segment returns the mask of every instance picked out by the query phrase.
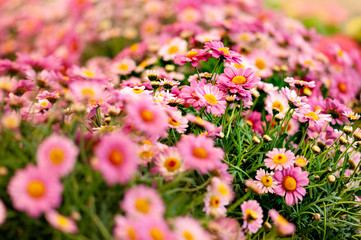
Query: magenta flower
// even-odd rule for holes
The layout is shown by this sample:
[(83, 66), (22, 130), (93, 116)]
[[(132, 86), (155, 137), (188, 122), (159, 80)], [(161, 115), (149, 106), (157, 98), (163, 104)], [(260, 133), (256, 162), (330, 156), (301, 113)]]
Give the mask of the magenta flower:
[(180, 140), (177, 145), (178, 148), (184, 159), (185, 166), (191, 169), (195, 169), (199, 171), (204, 174), (211, 170), (217, 169), (220, 164), (223, 157), (224, 153), (222, 149), (217, 147), (214, 147), (214, 143), (212, 139), (210, 139), (203, 135), (195, 136), (191, 134), (186, 136), (182, 136)]
[(97, 159), (93, 165), (94, 168), (101, 172), (104, 178), (108, 185), (113, 185), (117, 183), (125, 184), (131, 179), (137, 168), (138, 158), (135, 149), (135, 145), (127, 136), (118, 134), (104, 136), (100, 139), (100, 143), (96, 147), (94, 152)]
[(309, 173), (308, 171), (302, 171), (300, 167), (291, 167), (280, 171), (276, 171), (273, 177), (278, 184), (278, 185), (275, 189), (276, 194), (281, 196), (285, 196), (285, 201), (288, 206), (293, 205), (298, 203), (298, 200), (302, 201), (307, 191), (302, 187), (308, 185), (309, 181), (308, 177)]
[(188, 62), (190, 62), (193, 67), (197, 67), (200, 60), (207, 61), (208, 61), (208, 58), (212, 55), (204, 49), (192, 49), (186, 53), (178, 55), (176, 55), (174, 59), (174, 63), (178, 65), (183, 65)]
[(256, 233), (262, 226), (263, 220), (263, 212), (261, 207), (257, 201), (255, 200), (249, 200), (242, 203), (241, 206), (243, 218), (243, 223), (242, 228), (252, 233)]
[(336, 124), (337, 123), (341, 125), (344, 123), (348, 123), (348, 117), (342, 114), (348, 110), (349, 110), (345, 105), (341, 103), (336, 99), (334, 99), (326, 98), (324, 102), (321, 105), (322, 113), (330, 114), (332, 119), (331, 122), (332, 124)]
[(198, 110), (203, 106), (203, 102), (197, 94), (196, 91), (197, 88), (200, 88), (204, 86), (206, 84), (202, 82), (197, 80), (195, 80), (190, 82), (190, 86), (186, 86), (186, 85), (182, 87), (181, 92), (179, 95), (179, 97), (183, 99), (186, 105), (190, 105), (197, 110)]
[(293, 165), (295, 160), (295, 156), (293, 152), (284, 148), (280, 149), (274, 148), (273, 150), (268, 152), (265, 156), (269, 157), (264, 160), (266, 167), (273, 170), (273, 169), (277, 170), (281, 170), (292, 167)]
[(29, 164), (26, 168), (17, 170), (15, 174), (10, 181), (8, 187), (8, 191), (14, 206), (14, 208), (20, 211), (25, 211), (30, 217), (39, 217), (42, 213), (53, 209), (61, 204), (61, 195), (63, 191), (63, 187), (59, 179), (52, 172), (37, 168), (33, 165)]
[(230, 51), (228, 47), (225, 47), (221, 41), (212, 41), (205, 43), (205, 47), (207, 50), (211, 50), (211, 53), (212, 57), (217, 58), (223, 57), (225, 62), (230, 63), (236, 63), (241, 64), (241, 55), (231, 50)]
[(53, 135), (46, 138), (38, 147), (36, 156), (39, 167), (45, 171), (49, 171), (58, 176), (64, 176), (70, 173), (74, 168), (77, 156), (79, 151), (75, 145), (71, 140), (67, 138), (62, 136)]

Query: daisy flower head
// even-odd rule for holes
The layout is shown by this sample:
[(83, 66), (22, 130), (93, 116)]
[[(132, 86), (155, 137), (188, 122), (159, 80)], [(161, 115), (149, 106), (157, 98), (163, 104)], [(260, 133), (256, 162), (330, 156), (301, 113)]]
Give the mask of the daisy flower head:
[(193, 49), (183, 54), (177, 55), (176, 55), (174, 59), (174, 63), (178, 65), (183, 65), (187, 63), (188, 62), (190, 62), (193, 67), (197, 67), (200, 60), (204, 61), (206, 62), (210, 56), (210, 53), (206, 52), (208, 51), (204, 49)]
[(127, 104), (125, 108), (127, 115), (129, 123), (137, 129), (151, 136), (166, 136), (166, 132), (168, 125), (169, 119), (163, 107), (159, 104), (153, 103), (153, 97), (145, 97), (134, 99)]
[(196, 95), (199, 97), (203, 104), (203, 106), (206, 106), (206, 111), (215, 115), (220, 116), (225, 112), (227, 102), (225, 100), (225, 94), (216, 86), (214, 86), (210, 83), (202, 87), (197, 88), (195, 91), (196, 91)]
[(307, 101), (308, 101), (307, 97), (299, 97), (296, 92), (295, 90), (292, 90), (287, 87), (283, 87), (281, 90), (281, 91), (287, 99), (288, 101), (289, 106), (292, 108), (301, 108), (307, 106)]
[(0, 226), (5, 222), (7, 215), (7, 213), (6, 208), (4, 204), (0, 199)]
[(275, 148), (271, 151), (270, 151), (265, 155), (269, 157), (264, 160), (266, 167), (272, 170), (274, 169), (276, 170), (280, 170), (289, 168), (294, 165), (295, 160), (295, 156), (293, 152), (284, 148), (279, 149)]
[(74, 168), (77, 156), (79, 151), (75, 144), (69, 139), (63, 136), (53, 135), (47, 138), (38, 146), (36, 157), (39, 168), (49, 171), (58, 176), (64, 176), (70, 173)]
[(341, 103), (336, 99), (326, 98), (324, 102), (321, 105), (322, 113), (330, 114), (332, 119), (331, 122), (332, 124), (336, 124), (336, 123), (341, 125), (344, 123), (348, 123), (348, 118), (344, 115), (342, 114), (347, 110), (348, 110), (345, 105)]
[(136, 64), (134, 60), (129, 58), (122, 58), (124, 59), (116, 60), (110, 65), (110, 70), (113, 74), (126, 75), (130, 74), (131, 72), (135, 70), (136, 66)]
[(263, 78), (267, 78), (271, 76), (272, 76), (273, 72), (272, 71), (273, 67), (276, 65), (277, 60), (278, 59), (273, 56), (264, 50), (256, 50), (258, 51), (253, 51), (252, 54), (248, 55), (247, 57), (257, 71), (257, 75)]
[(135, 145), (128, 137), (122, 134), (117, 133), (109, 135), (106, 135), (101, 138), (99, 143), (95, 148), (94, 152), (96, 159), (92, 166), (97, 170), (100, 171), (108, 185), (113, 185), (117, 183), (125, 184), (131, 179), (137, 168), (137, 165), (139, 161), (137, 157)]
[(244, 240), (245, 238), (244, 232), (242, 230), (239, 223), (236, 219), (232, 218), (222, 217), (208, 224), (209, 228), (222, 240)]
[(171, 40), (159, 49), (158, 53), (165, 61), (169, 61), (174, 60), (174, 59), (177, 55), (185, 53), (187, 49), (187, 41), (184, 40), (184, 39), (176, 37), (176, 38), (171, 39)]
[(288, 221), (283, 216), (279, 214), (277, 210), (273, 209), (271, 209), (268, 214), (277, 228), (280, 235), (290, 235), (294, 233), (296, 229), (294, 224)]
[(308, 122), (310, 127), (318, 126), (322, 126), (328, 122), (331, 122), (332, 120), (331, 115), (329, 114), (324, 114), (320, 113), (321, 111), (321, 109), (319, 109), (315, 111), (313, 111), (309, 108), (304, 108), (300, 109), (297, 109), (293, 116), (296, 119), (301, 122)]
[(304, 157), (299, 155), (295, 157), (295, 164), (297, 167), (301, 167), (301, 168), (306, 166), (308, 164), (308, 160)]
[(343, 112), (342, 115), (346, 116), (350, 122), (352, 122), (357, 121), (360, 117), (360, 115), (350, 110)]
[(21, 118), (20, 114), (19, 114), (14, 111), (10, 111), (12, 112), (8, 112), (2, 116), (1, 115), (0, 122), (1, 126), (6, 129), (9, 130), (17, 130), (21, 123)]
[(156, 160), (155, 162), (158, 170), (163, 177), (168, 178), (172, 178), (179, 173), (184, 172), (185, 170), (184, 162), (183, 158), (176, 147), (170, 147), (161, 153), (157, 155)]
[(303, 88), (305, 86), (309, 88), (314, 88), (315, 86), (315, 82), (313, 81), (307, 81), (301, 80), (297, 80), (292, 77), (287, 77), (283, 80), (288, 83), (289, 83), (291, 87)]
[(240, 54), (231, 50), (227, 47), (225, 47), (221, 41), (211, 41), (205, 43), (205, 48), (206, 50), (210, 50), (212, 57), (217, 58), (218, 58), (222, 57), (226, 63), (236, 63), (241, 64), (242, 61), (241, 56)]
[(225, 199), (226, 199), (226, 204), (228, 204), (232, 201), (234, 197), (234, 193), (232, 187), (229, 183), (222, 180), (221, 178), (217, 177), (213, 177), (210, 185), (208, 185), (207, 189), (208, 191), (212, 191), (217, 194), (221, 196)]
[(285, 201), (288, 206), (293, 205), (298, 203), (298, 200), (303, 200), (303, 196), (305, 196), (306, 190), (302, 187), (308, 185), (309, 181), (308, 177), (309, 173), (308, 171), (302, 171), (300, 167), (295, 167), (291, 167), (280, 171), (275, 171), (273, 177), (278, 184), (278, 185), (275, 189), (276, 194), (281, 196), (285, 196)]
[(107, 95), (105, 91), (104, 90), (104, 85), (98, 82), (94, 81), (75, 81), (71, 83), (69, 87), (70, 91), (76, 99), (78, 101), (86, 101), (93, 105), (97, 103), (103, 103)]
[(20, 211), (25, 211), (30, 217), (39, 217), (43, 213), (61, 205), (61, 195), (63, 191), (63, 187), (59, 179), (51, 172), (38, 168), (30, 164), (24, 169), (19, 169), (11, 179), (8, 185), (8, 192), (13, 203), (14, 208)]
[(139, 239), (142, 240), (177, 240), (177, 239), (174, 235), (165, 221), (161, 218), (147, 218), (142, 220), (141, 224), (139, 224), (138, 233), (139, 231)]
[(277, 91), (278, 92), (272, 92), (268, 94), (265, 100), (265, 105), (266, 103), (265, 109), (269, 114), (273, 114), (273, 108), (277, 108), (282, 116), (285, 116), (289, 108), (288, 101), (286, 97), (282, 94)]
[(197, 95), (196, 90), (196, 89), (204, 87), (205, 83), (195, 80), (190, 82), (190, 86), (184, 85), (181, 90), (181, 92), (179, 95), (180, 98), (183, 99), (186, 106), (189, 105), (193, 106), (196, 110), (199, 110), (204, 104), (202, 99)]
[(215, 218), (224, 217), (226, 216), (227, 209), (225, 207), (227, 204), (227, 200), (220, 195), (212, 191), (210, 191), (205, 195), (204, 200), (203, 200), (205, 205), (203, 209), (204, 212), (208, 215), (215, 217)]
[(187, 216), (182, 216), (184, 217), (178, 217), (173, 220), (174, 232), (178, 240), (189, 240), (196, 239), (209, 240), (211, 239), (209, 234), (205, 231), (199, 222), (195, 219), (191, 217)]
[(124, 198), (120, 204), (121, 207), (125, 212), (128, 217), (135, 219), (144, 219), (145, 217), (151, 219), (162, 219), (165, 212), (165, 207), (163, 201), (156, 190), (150, 187), (143, 185), (138, 185), (129, 189), (128, 189), (124, 195)]
[(177, 110), (177, 108), (166, 108), (169, 118), (168, 126), (173, 129), (180, 133), (184, 133), (186, 130), (188, 126), (188, 120), (184, 117), (182, 115), (181, 111)]
[(46, 219), (52, 227), (57, 229), (65, 233), (75, 234), (78, 230), (76, 223), (71, 218), (64, 216), (53, 210), (51, 210), (45, 214), (45, 217)]
[(127, 218), (121, 215), (116, 215), (114, 219), (115, 225), (113, 232), (113, 235), (114, 239), (136, 240), (139, 240), (139, 233), (138, 229), (139, 227), (136, 220)]
[(257, 185), (262, 189), (264, 193), (274, 193), (274, 189), (276, 186), (276, 185), (272, 177), (273, 173), (274, 172), (267, 172), (263, 169), (259, 169), (258, 171), (257, 169), (256, 177), (255, 177), (257, 181)]
[(218, 168), (224, 155), (222, 148), (214, 147), (214, 143), (212, 139), (210, 139), (203, 135), (196, 136), (192, 134), (188, 135), (182, 136), (180, 140), (176, 145), (184, 159), (184, 163), (187, 168), (191, 169), (195, 169), (202, 173), (202, 174), (206, 174), (207, 172)]
[(263, 220), (263, 212), (261, 207), (257, 201), (255, 200), (249, 200), (247, 201), (246, 201), (241, 204), (241, 208), (243, 217), (243, 223), (242, 228), (252, 233), (256, 233), (262, 226)]

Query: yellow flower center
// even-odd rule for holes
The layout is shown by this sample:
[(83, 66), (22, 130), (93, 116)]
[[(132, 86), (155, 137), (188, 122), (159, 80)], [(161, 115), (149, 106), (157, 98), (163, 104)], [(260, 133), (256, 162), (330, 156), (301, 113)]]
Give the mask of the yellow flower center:
[(134, 44), (129, 47), (129, 48), (131, 52), (137, 51), (139, 48), (139, 44)]
[(242, 64), (236, 64), (238, 63), (234, 64), (234, 67), (237, 69), (244, 68), (246, 67)]
[(161, 230), (154, 228), (150, 230), (150, 234), (153, 240), (163, 240), (164, 238), (163, 239), (163, 235), (161, 231)]
[(135, 204), (135, 208), (140, 212), (144, 214), (147, 214), (148, 213), (150, 209), (150, 205), (149, 200), (148, 200), (144, 198), (140, 198), (136, 200)]
[(237, 85), (243, 84), (248, 80), (243, 76), (236, 76), (232, 78), (232, 82)]
[(84, 70), (83, 73), (84, 74), (88, 77), (95, 77), (96, 74), (92, 71), (88, 70)]
[(268, 176), (266, 175), (261, 178), (261, 183), (266, 187), (271, 187), (273, 183), (273, 180), (271, 176)]
[(176, 127), (180, 126), (180, 122), (170, 117), (169, 120), (169, 124), (175, 127)]
[(283, 154), (278, 154), (273, 157), (273, 162), (276, 164), (282, 164), (286, 162), (287, 162), (287, 157)]
[(145, 91), (141, 88), (133, 88), (133, 92), (137, 94), (139, 94)]
[(56, 165), (61, 164), (63, 162), (64, 158), (64, 151), (62, 149), (57, 147), (57, 148), (52, 149), (49, 154), (49, 158), (52, 163)]
[(185, 231), (183, 234), (184, 239), (187, 240), (194, 240), (194, 238), (192, 234), (190, 233), (191, 232)]
[(135, 232), (134, 228), (130, 227), (128, 227), (127, 230), (127, 234), (129, 239), (134, 240), (138, 239), (137, 238), (136, 232)]
[(216, 196), (212, 196), (209, 203), (210, 203), (210, 206), (215, 208), (219, 207), (220, 203), (220, 199)]
[(174, 54), (177, 53), (179, 49), (178, 46), (172, 46), (168, 49), (168, 53), (170, 54)]
[(194, 156), (201, 159), (206, 159), (208, 157), (208, 153), (207, 153), (206, 149), (205, 149), (202, 147), (196, 147), (194, 148), (193, 148), (192, 152), (193, 156)]
[(142, 121), (148, 122), (152, 122), (154, 119), (153, 113), (151, 111), (147, 110), (141, 110), (140, 114), (142, 119), (144, 120)]
[(307, 66), (314, 67), (315, 66), (313, 62), (309, 60), (308, 60), (303, 63)]
[(283, 216), (279, 215), (277, 219), (277, 222), (281, 225), (285, 226), (289, 224), (289, 223)]
[(223, 52), (223, 54), (228, 55), (230, 54), (229, 50), (227, 48), (223, 47), (222, 48), (218, 48), (218, 50)]
[(338, 83), (337, 87), (341, 93), (346, 93), (347, 91), (347, 87), (345, 83)]
[(63, 216), (59, 215), (57, 221), (58, 219), (59, 226), (60, 224), (63, 228), (64, 227), (68, 224), (68, 220)]
[(112, 150), (110, 154), (109, 155), (109, 161), (115, 166), (116, 166), (120, 165), (123, 161), (123, 154), (118, 150)]
[(217, 104), (218, 100), (216, 98), (213, 94), (207, 94), (205, 95), (204, 96), (204, 97), (208, 103), (213, 104)]
[(281, 102), (277, 101), (275, 101), (274, 103), (273, 101), (272, 107), (276, 108), (280, 110), (280, 112), (282, 112), (284, 108)]
[(295, 160), (298, 166), (302, 167), (306, 166), (306, 160), (304, 158), (298, 157), (299, 158), (295, 158), (297, 159)]
[(251, 209), (246, 209), (246, 219), (248, 223), (251, 223), (258, 218), (258, 214), (254, 211)]
[(310, 118), (314, 120), (318, 120), (319, 119), (318, 115), (314, 112), (310, 112), (307, 114), (305, 114), (305, 116)]
[(227, 195), (228, 191), (226, 187), (225, 186), (221, 184), (221, 185), (218, 186), (218, 189), (219, 193), (223, 195)]
[(260, 70), (262, 70), (266, 68), (266, 63), (261, 59), (257, 59), (255, 62), (255, 66)]
[(40, 198), (45, 194), (46, 188), (45, 190), (45, 186), (41, 181), (35, 180), (30, 182), (27, 188), (27, 190), (30, 196), (34, 198)]
[(187, 58), (191, 58), (196, 56), (199, 54), (195, 51), (189, 51), (186, 56)]
[(129, 69), (129, 65), (125, 64), (120, 64), (118, 67), (119, 70), (123, 71), (127, 71)]
[(294, 178), (290, 176), (286, 176), (282, 181), (282, 185), (285, 190), (288, 191), (293, 191), (295, 190), (297, 186), (297, 182), (296, 182), (295, 178)]
[(165, 160), (163, 166), (168, 170), (166, 171), (173, 172), (179, 169), (180, 165), (180, 161), (178, 159), (174, 158), (169, 158)]
[(141, 151), (139, 154), (140, 158), (144, 159), (148, 159), (153, 157), (153, 152), (150, 150), (144, 150), (146, 151)]
[(85, 88), (83, 89), (82, 89), (81, 93), (84, 97), (89, 98), (91, 98), (95, 96), (95, 91), (89, 88)]

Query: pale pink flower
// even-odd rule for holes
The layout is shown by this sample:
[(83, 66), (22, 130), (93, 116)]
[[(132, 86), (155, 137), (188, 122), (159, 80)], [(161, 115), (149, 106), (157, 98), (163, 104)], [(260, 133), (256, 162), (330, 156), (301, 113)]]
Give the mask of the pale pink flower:
[(4, 224), (5, 221), (7, 216), (7, 211), (5, 206), (3, 202), (0, 199), (0, 227), (3, 223)]
[(290, 222), (287, 221), (283, 216), (279, 214), (277, 210), (273, 209), (272, 209), (270, 210), (269, 211), (269, 215), (272, 220), (277, 228), (279, 233), (282, 235), (290, 235), (294, 233), (296, 229), (294, 224)]
[(195, 90), (197, 95), (201, 100), (206, 108), (207, 112), (211, 113), (215, 115), (220, 116), (225, 112), (226, 106), (225, 95), (217, 86), (213, 86), (213, 85), (209, 83), (202, 87), (200, 87)]
[(187, 42), (183, 39), (177, 37), (172, 39), (167, 43), (160, 48), (158, 52), (159, 56), (163, 57), (163, 58), (165, 61), (169, 61), (174, 59), (176, 55), (185, 53), (187, 49)]
[(183, 158), (176, 147), (171, 147), (158, 154), (155, 161), (157, 169), (163, 177), (172, 179), (176, 174), (180, 173), (185, 171), (184, 159)]
[(215, 193), (225, 199), (226, 204), (229, 204), (233, 199), (235, 194), (234, 193), (232, 187), (229, 183), (222, 180), (221, 178), (217, 177), (213, 177), (211, 181), (211, 184), (207, 186), (207, 191), (211, 191)]
[(315, 82), (313, 81), (307, 81), (301, 80), (297, 80), (292, 77), (287, 77), (283, 80), (286, 82), (290, 84), (290, 86), (294, 87), (296, 86), (300, 87), (307, 86), (309, 88), (314, 88), (315, 86)]
[(126, 75), (130, 74), (131, 72), (135, 70), (136, 66), (136, 64), (134, 60), (129, 58), (122, 58), (124, 59), (116, 60), (111, 64), (110, 69), (110, 70), (113, 74)]
[(139, 225), (138, 227), (139, 222), (133, 219), (130, 219), (125, 217), (121, 215), (116, 215), (115, 218), (115, 226), (113, 231), (113, 235), (115, 239), (124, 240), (140, 240), (138, 231)]
[(165, 221), (161, 218), (146, 218), (142, 220), (141, 224), (137, 225), (139, 226), (138, 230), (139, 236), (139, 240), (159, 240), (157, 239), (166, 240), (177, 240), (177, 239), (174, 235)]
[(263, 212), (261, 207), (257, 201), (255, 200), (249, 200), (242, 203), (241, 206), (243, 218), (243, 223), (242, 227), (251, 233), (255, 233), (262, 227), (263, 219)]
[(174, 63), (178, 65), (183, 65), (188, 62), (190, 62), (193, 67), (197, 67), (198, 66), (198, 62), (201, 60), (206, 62), (211, 55), (206, 51), (208, 50), (200, 49), (192, 49), (186, 53), (178, 55), (176, 55), (174, 59)]
[(211, 41), (206, 43), (205, 42), (205, 47), (208, 51), (209, 49), (211, 53), (214, 58), (218, 58), (222, 57), (226, 63), (236, 63), (241, 64), (242, 60), (241, 59), (241, 55), (231, 50), (227, 47), (225, 47), (221, 41)]
[(255, 177), (258, 181), (257, 180), (257, 185), (262, 189), (264, 193), (274, 193), (274, 189), (276, 186), (276, 185), (272, 177), (273, 176), (273, 172), (267, 172), (263, 169), (258, 169), (256, 173), (256, 177)]
[(57, 229), (65, 233), (75, 234), (78, 231), (76, 223), (71, 218), (64, 216), (53, 210), (48, 212), (45, 215), (46, 220), (49, 222), (52, 227)]
[(205, 205), (203, 209), (204, 212), (208, 215), (215, 217), (215, 218), (224, 217), (226, 216), (227, 209), (225, 207), (227, 204), (227, 200), (218, 194), (212, 191), (210, 192), (209, 192), (205, 195), (204, 200)]
[(272, 170), (274, 169), (276, 170), (280, 170), (284, 169), (289, 168), (293, 165), (295, 160), (295, 156), (293, 152), (284, 148), (279, 149), (275, 148), (271, 151), (269, 151), (265, 156), (269, 157), (264, 160), (266, 167)]
[(178, 217), (173, 220), (174, 232), (174, 233), (177, 238), (177, 240), (188, 240), (192, 239), (197, 240), (195, 239), (204, 240), (211, 240), (210, 236), (203, 228), (199, 222), (195, 219), (191, 217), (187, 216), (182, 216), (184, 217)]

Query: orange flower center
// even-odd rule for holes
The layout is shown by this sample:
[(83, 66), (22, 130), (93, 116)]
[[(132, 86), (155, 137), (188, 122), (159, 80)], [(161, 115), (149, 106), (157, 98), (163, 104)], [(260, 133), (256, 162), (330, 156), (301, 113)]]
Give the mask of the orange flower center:
[(295, 190), (297, 186), (297, 182), (296, 182), (295, 178), (294, 178), (290, 176), (287, 176), (283, 179), (282, 184), (283, 188), (287, 191), (293, 191)]
[(123, 161), (123, 154), (118, 150), (113, 150), (109, 155), (109, 160), (112, 164), (116, 166), (120, 165)]
[(170, 117), (169, 120), (169, 124), (175, 127), (176, 127), (180, 126), (180, 122)]
[(318, 115), (314, 112), (310, 112), (307, 114), (305, 114), (305, 116), (310, 118), (314, 120), (318, 120), (319, 119)]
[(152, 122), (154, 120), (154, 116), (152, 112), (148, 110), (141, 110), (140, 114), (142, 119), (144, 120), (142, 121), (148, 122)]
[(228, 49), (223, 47), (222, 48), (218, 48), (218, 50), (223, 52), (225, 55), (229, 55), (230, 53)]
[(155, 240), (162, 240), (164, 239), (163, 236), (162, 232), (158, 229), (154, 228), (150, 230), (150, 234), (152, 239)]
[(170, 172), (173, 172), (179, 169), (180, 165), (180, 161), (178, 159), (174, 158), (169, 158), (165, 160), (164, 164), (163, 164), (166, 169)]
[(49, 154), (49, 158), (52, 163), (56, 165), (58, 165), (62, 163), (64, 159), (64, 151), (60, 148), (55, 148), (51, 150)]
[(137, 238), (136, 232), (135, 232), (134, 228), (128, 227), (127, 230), (127, 234), (129, 239), (134, 240), (138, 239)]
[(129, 68), (130, 67), (126, 64), (120, 64), (118, 67), (119, 70), (124, 71), (128, 70)]
[(251, 209), (246, 209), (246, 218), (248, 223), (251, 223), (258, 218), (258, 214), (254, 211)]
[(284, 108), (283, 107), (282, 103), (278, 101), (274, 101), (276, 102), (273, 102), (272, 107), (276, 108), (280, 110), (280, 112), (282, 112)]
[(273, 157), (273, 162), (276, 164), (282, 164), (286, 162), (287, 162), (287, 157), (283, 154), (278, 154)]
[(266, 187), (271, 187), (273, 183), (273, 180), (271, 176), (268, 176), (266, 175), (261, 178), (261, 183)]
[(186, 56), (187, 58), (191, 58), (196, 56), (199, 54), (195, 51), (189, 51)]
[(30, 182), (27, 188), (27, 190), (30, 196), (34, 198), (42, 198), (40, 197), (44, 196), (46, 190), (44, 185), (43, 182), (36, 180)]
[(214, 196), (212, 196), (209, 203), (210, 203), (210, 206), (215, 208), (219, 207), (220, 203), (220, 199), (218, 197)]
[(257, 59), (255, 62), (255, 66), (260, 70), (262, 70), (266, 68), (266, 63), (261, 59)]
[(216, 98), (213, 94), (207, 94), (205, 95), (204, 96), (204, 97), (208, 103), (213, 104), (217, 104), (218, 100)]
[(232, 82), (237, 85), (243, 84), (248, 80), (243, 76), (236, 76), (232, 78)]
[(168, 53), (170, 54), (174, 54), (177, 53), (179, 49), (178, 46), (172, 46), (168, 49)]
[(197, 147), (193, 148), (193, 152), (192, 150), (193, 156), (194, 156), (201, 159), (206, 159), (208, 157), (208, 153), (207, 153), (206, 149), (205, 149), (202, 147)]
[(192, 234), (190, 233), (191, 232), (185, 231), (183, 234), (184, 239), (187, 240), (194, 240), (194, 238)]
[(346, 93), (347, 89), (347, 87), (345, 83), (338, 83), (337, 87), (341, 93)]
[(150, 205), (149, 200), (148, 200), (144, 198), (140, 198), (136, 200), (135, 204), (135, 208), (140, 212), (144, 214), (147, 214), (148, 213), (150, 209)]

